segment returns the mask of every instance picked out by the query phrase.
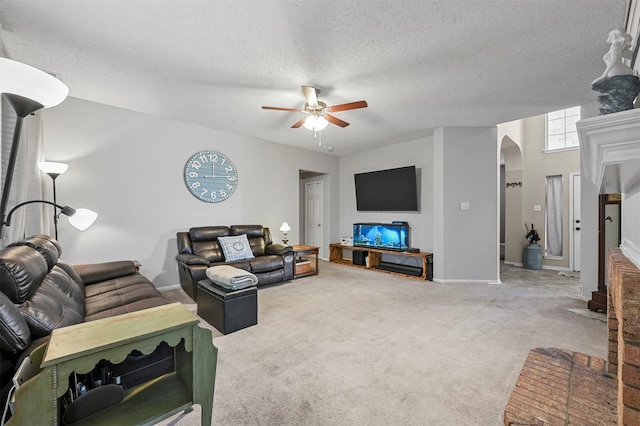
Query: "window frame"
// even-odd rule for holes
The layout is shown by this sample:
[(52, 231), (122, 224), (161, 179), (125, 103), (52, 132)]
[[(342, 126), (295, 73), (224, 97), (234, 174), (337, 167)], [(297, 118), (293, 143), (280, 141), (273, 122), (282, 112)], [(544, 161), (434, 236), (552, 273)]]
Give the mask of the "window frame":
[[(574, 125), (575, 131), (571, 131), (567, 132), (567, 119), (578, 116), (576, 122), (580, 120), (582, 116), (581, 106), (575, 106), (559, 110), (549, 112), (545, 114), (545, 146), (544, 153), (553, 153), (576, 150), (580, 149), (580, 142), (577, 136), (577, 130)], [(564, 131), (561, 133), (557, 133), (557, 135), (563, 135), (563, 147), (559, 148), (549, 148), (549, 114), (560, 113), (561, 112), (563, 113)], [(577, 145), (567, 146), (567, 134), (571, 134), (574, 133), (577, 141)], [(578, 113), (574, 114), (567, 115), (567, 111), (576, 109)]]

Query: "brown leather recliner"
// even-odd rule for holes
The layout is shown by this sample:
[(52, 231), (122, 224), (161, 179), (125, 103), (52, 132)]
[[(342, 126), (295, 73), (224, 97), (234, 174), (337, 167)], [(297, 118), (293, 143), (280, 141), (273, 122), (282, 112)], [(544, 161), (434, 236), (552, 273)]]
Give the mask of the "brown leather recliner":
[[(196, 286), (197, 282), (206, 278), (206, 268), (221, 264), (227, 264), (252, 273), (258, 278), (257, 287), (272, 284), (293, 280), (295, 255), (291, 246), (273, 242), (269, 228), (258, 225), (234, 225), (232, 226), (212, 226), (191, 228), (188, 232), (177, 232), (177, 239), (178, 252), (177, 259), (181, 286), (192, 299), (196, 300)], [(254, 258), (250, 259), (226, 262), (218, 237), (242, 235), (246, 233)]]

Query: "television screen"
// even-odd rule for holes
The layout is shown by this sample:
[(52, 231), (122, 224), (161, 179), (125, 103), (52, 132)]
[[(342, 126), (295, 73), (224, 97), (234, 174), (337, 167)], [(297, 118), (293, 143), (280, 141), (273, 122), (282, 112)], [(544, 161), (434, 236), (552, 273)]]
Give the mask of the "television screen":
[(408, 166), (399, 168), (355, 174), (354, 177), (355, 181), (356, 201), (358, 211), (418, 211), (417, 183), (415, 166)]

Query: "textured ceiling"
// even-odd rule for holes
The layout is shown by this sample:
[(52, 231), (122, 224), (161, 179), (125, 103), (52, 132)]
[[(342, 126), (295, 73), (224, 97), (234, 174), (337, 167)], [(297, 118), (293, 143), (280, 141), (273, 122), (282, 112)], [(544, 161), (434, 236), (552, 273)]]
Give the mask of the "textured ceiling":
[[(597, 97), (589, 83), (603, 72), (602, 56), (607, 50), (606, 36), (611, 29), (624, 25), (627, 0), (555, 0), (322, 1), (154, 0), (0, 0), (0, 18), (4, 56), (53, 72), (70, 87), (70, 96), (306, 149), (326, 151), (331, 145), (337, 155), (419, 138), (442, 126), (488, 126), (588, 102)], [(322, 132), (322, 148), (309, 130), (289, 128), (302, 114), (261, 110), (261, 105), (301, 108), (305, 105), (300, 85), (312, 85), (321, 91), (319, 99), (331, 105), (365, 99), (370, 107), (334, 114), (351, 125), (343, 129), (332, 125)]]

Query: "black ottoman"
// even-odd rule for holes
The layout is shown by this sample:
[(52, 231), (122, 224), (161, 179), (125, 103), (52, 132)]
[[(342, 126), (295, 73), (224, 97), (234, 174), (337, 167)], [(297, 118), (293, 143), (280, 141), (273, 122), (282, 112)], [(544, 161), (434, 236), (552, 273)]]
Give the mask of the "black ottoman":
[(207, 279), (197, 282), (197, 314), (218, 330), (225, 335), (239, 330), (257, 324), (257, 288), (254, 286), (239, 290), (231, 290), (220, 286)]

